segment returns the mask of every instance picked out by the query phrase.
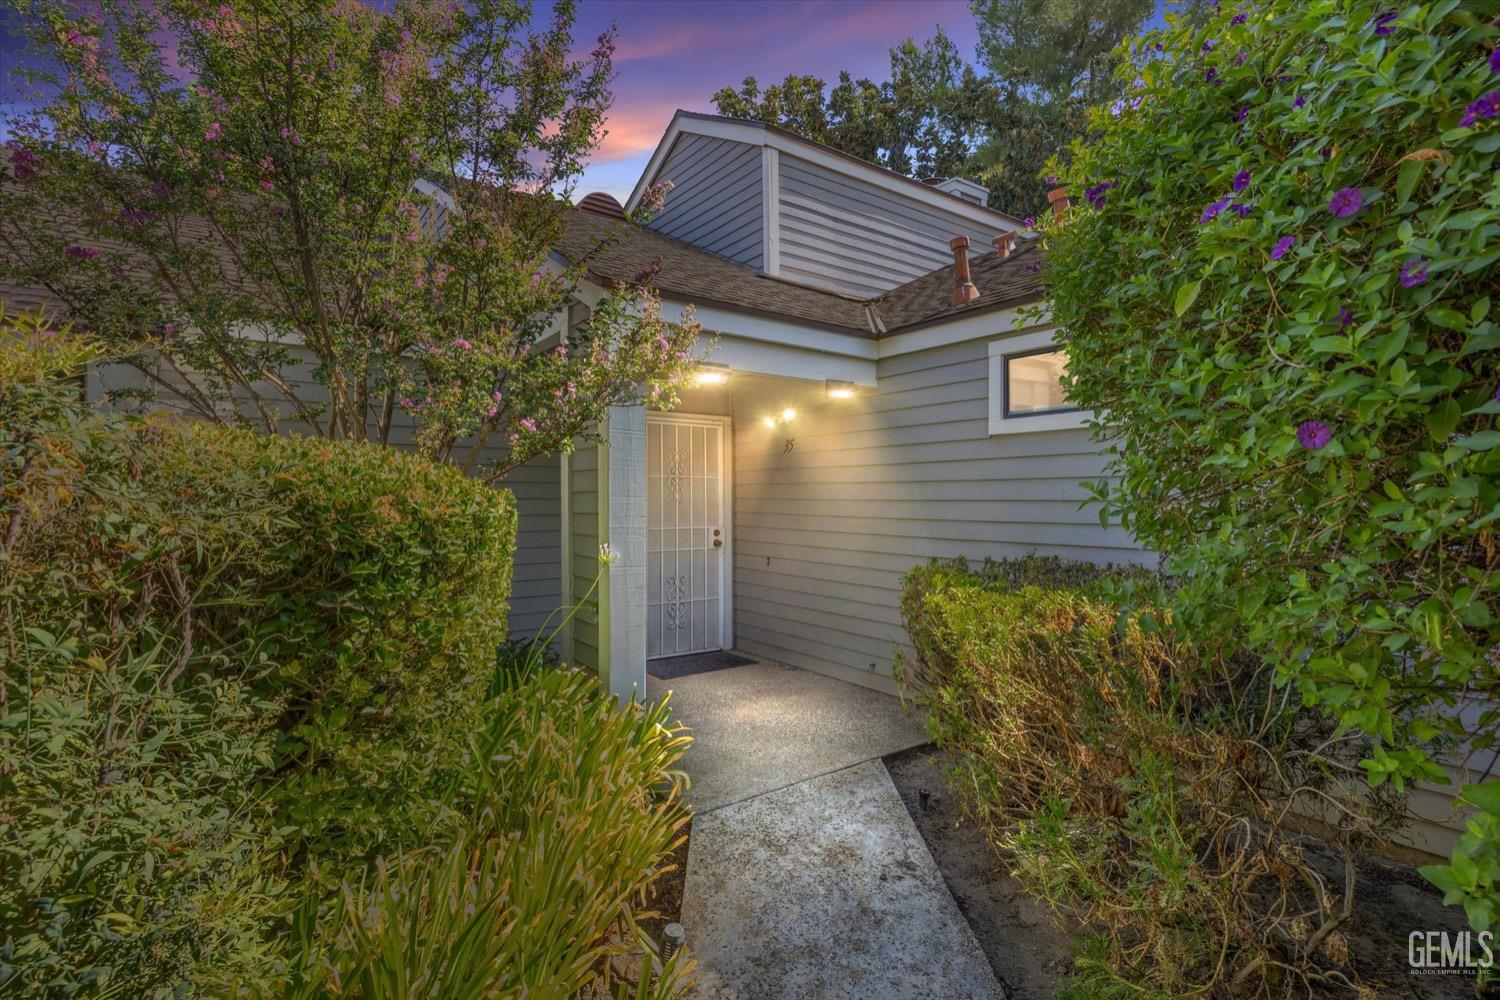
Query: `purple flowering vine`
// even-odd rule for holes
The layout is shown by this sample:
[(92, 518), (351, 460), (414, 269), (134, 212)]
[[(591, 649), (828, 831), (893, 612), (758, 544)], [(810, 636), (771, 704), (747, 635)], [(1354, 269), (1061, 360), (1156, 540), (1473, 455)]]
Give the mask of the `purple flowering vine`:
[(1249, 112), (1249, 105), (1241, 105), (1237, 112), (1236, 121), (1242, 123), (1247, 119)]
[(1391, 26), (1391, 22), (1395, 20), (1398, 15), (1396, 11), (1389, 11), (1381, 14), (1372, 19), (1375, 35), (1384, 37), (1393, 33), (1395, 29)]
[(1500, 116), (1500, 91), (1490, 91), (1467, 106), (1459, 123), (1460, 127), (1468, 127), (1472, 126), (1481, 119), (1490, 119)]
[(1086, 188), (1085, 197), (1091, 207), (1097, 210), (1105, 207), (1107, 192), (1114, 186), (1114, 182), (1100, 182), (1102, 183)]
[(1300, 108), (1304, 106), (1305, 102), (1305, 98), (1299, 94), (1293, 101), (1293, 108)]
[(1240, 192), (1245, 190), (1251, 182), (1252, 176), (1251, 172), (1247, 170), (1243, 170), (1236, 174), (1231, 184), (1233, 192)]
[(1248, 217), (1252, 210), (1252, 206), (1249, 204), (1236, 202), (1230, 205), (1230, 209), (1236, 213), (1242, 219)]
[(1288, 235), (1278, 239), (1271, 252), (1270, 256), (1273, 261), (1281, 259), (1291, 250), (1295, 242), (1295, 237)]
[(1232, 27), (1246, 23), (1247, 19), (1247, 15), (1244, 13), (1238, 13), (1233, 16), (1229, 22)]
[(1347, 306), (1341, 306), (1335, 318), (1341, 332), (1346, 331), (1349, 326), (1352, 325), (1355, 319), (1354, 314), (1349, 310)]
[(1500, 74), (1500, 48), (1497, 48), (1490, 53), (1489, 64), (1492, 74)]
[(1209, 67), (1205, 73), (1204, 80), (1208, 83), (1212, 83), (1216, 81), (1218, 77), (1218, 70), (1214, 67)]
[(1200, 224), (1209, 222), (1216, 218), (1231, 202), (1231, 196), (1226, 196), (1205, 207), (1198, 221)]
[(1410, 288), (1424, 284), (1428, 279), (1428, 261), (1419, 258), (1408, 262), (1402, 267), (1400, 273), (1400, 281), (1403, 287)]
[(1338, 190), (1331, 197), (1327, 207), (1330, 213), (1339, 218), (1348, 218), (1357, 214), (1363, 206), (1363, 196), (1359, 189), (1354, 187), (1346, 187)]
[(1318, 450), (1324, 447), (1331, 441), (1333, 433), (1330, 427), (1321, 420), (1309, 420), (1300, 423), (1296, 431), (1296, 436), (1299, 444), (1310, 450)]

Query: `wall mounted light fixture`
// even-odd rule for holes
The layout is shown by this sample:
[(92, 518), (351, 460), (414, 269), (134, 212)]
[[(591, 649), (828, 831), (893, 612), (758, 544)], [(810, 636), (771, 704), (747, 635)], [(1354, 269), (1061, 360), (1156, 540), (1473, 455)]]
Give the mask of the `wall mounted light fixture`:
[(731, 370), (729, 366), (725, 364), (710, 362), (702, 362), (698, 367), (696, 375), (696, 384), (700, 386), (726, 384), (729, 380)]
[(852, 399), (855, 395), (855, 387), (853, 382), (842, 380), (827, 379), (824, 384), (827, 397), (831, 399)]

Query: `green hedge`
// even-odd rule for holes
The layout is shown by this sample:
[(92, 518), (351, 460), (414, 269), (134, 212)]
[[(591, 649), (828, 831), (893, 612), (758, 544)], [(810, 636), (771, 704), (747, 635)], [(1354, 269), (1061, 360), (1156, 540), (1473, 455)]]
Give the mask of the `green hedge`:
[(88, 344), (43, 330), (34, 319), (0, 319), (0, 652), (4, 658), (0, 713), (0, 992), (34, 996), (86, 994), (104, 982), (138, 996), (166, 995), (211, 977), (262, 976), (273, 948), (268, 920), (290, 907), (294, 884), (311, 874), (325, 884), (345, 878), (374, 853), (421, 845), (486, 717), (485, 689), (505, 630), (515, 518), (510, 495), (388, 449), (96, 413), (79, 403), (76, 377), (95, 354)]
[[(1322, 881), (1282, 826), (1291, 812), (1333, 797), (1349, 809), (1334, 839), (1350, 850), (1354, 837), (1393, 815), (1370, 816), (1327, 772), (1307, 766), (1308, 750), (1330, 733), (1271, 686), (1271, 670), (1234, 651), (1201, 646), (1175, 626), (1170, 612), (1138, 596), (1149, 591), (1150, 574), (1044, 559), (990, 563), (975, 572), (962, 563), (921, 566), (904, 578), (903, 617), (915, 651), (897, 671), (905, 692), (928, 710), (931, 735), (953, 758), (952, 781), (970, 813), (1029, 891), (1051, 904), (1079, 934), (1079, 996), (1173, 996), (1288, 989), (1288, 983), (1312, 979), (1347, 961), (1340, 905), (1332, 893), (1310, 890)], [(1125, 613), (1108, 595), (1128, 583), (1135, 587), (1138, 608)], [(1349, 897), (1353, 885), (1333, 889)]]

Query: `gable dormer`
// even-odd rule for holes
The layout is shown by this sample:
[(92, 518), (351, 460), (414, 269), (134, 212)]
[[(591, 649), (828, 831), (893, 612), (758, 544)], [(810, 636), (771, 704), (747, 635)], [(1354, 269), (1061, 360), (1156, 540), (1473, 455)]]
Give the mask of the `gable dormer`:
[(771, 277), (862, 298), (873, 298), (951, 262), (950, 239), (961, 234), (981, 248), (1001, 233), (1020, 230), (1019, 220), (983, 206), (978, 184), (948, 181), (935, 186), (916, 181), (765, 123), (678, 111), (626, 205), (633, 210), (648, 186), (670, 180), (672, 187), (662, 208), (649, 224), (652, 229), (754, 268)]

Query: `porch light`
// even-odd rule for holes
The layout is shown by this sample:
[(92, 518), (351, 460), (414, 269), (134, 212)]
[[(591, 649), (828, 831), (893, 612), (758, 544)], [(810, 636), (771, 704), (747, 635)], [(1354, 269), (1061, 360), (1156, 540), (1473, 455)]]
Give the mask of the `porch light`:
[(825, 380), (826, 396), (831, 399), (852, 399), (855, 395), (855, 386), (851, 381), (829, 379)]
[(768, 415), (763, 418), (763, 424), (769, 429), (774, 429), (777, 425), (777, 418)]
[(728, 365), (710, 362), (703, 362), (697, 367), (696, 382), (699, 386), (712, 385), (722, 385), (728, 382), (731, 370)]
[(789, 423), (797, 418), (797, 411), (793, 408), (788, 407), (782, 411), (781, 410), (780, 419), (783, 423)]

